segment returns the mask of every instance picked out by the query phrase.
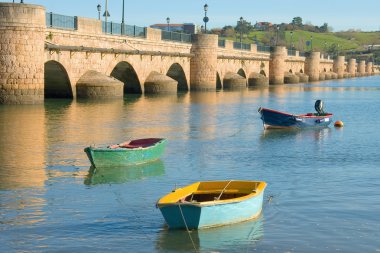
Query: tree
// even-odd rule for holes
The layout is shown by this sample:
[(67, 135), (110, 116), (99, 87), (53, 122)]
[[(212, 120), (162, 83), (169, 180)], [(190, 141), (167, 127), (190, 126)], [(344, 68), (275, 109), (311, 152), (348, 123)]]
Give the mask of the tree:
[(240, 33), (240, 32), (244, 34), (246, 34), (254, 29), (253, 28), (253, 27), (251, 23), (246, 21), (246, 20), (243, 19), (242, 21), (237, 21), (237, 26), (236, 24), (235, 31), (236, 31)]
[(328, 32), (329, 28), (328, 30), (329, 26), (328, 28), (328, 23), (324, 23), (320, 28), (320, 31), (323, 32)]
[(233, 27), (231, 26), (226, 26), (222, 28), (221, 35), (227, 37), (231, 37), (235, 36), (235, 31)]
[(300, 17), (294, 17), (292, 21), (292, 24), (295, 26), (301, 27), (303, 25), (302, 22), (302, 18)]

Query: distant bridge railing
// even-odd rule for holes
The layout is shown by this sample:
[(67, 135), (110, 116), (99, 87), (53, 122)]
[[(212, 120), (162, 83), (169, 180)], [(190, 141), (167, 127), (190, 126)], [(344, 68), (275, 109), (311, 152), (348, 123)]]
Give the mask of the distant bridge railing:
[(233, 48), (236, 49), (245, 50), (249, 50), (247, 51), (251, 50), (251, 44), (247, 44), (239, 42), (233, 42)]
[(134, 37), (141, 37), (145, 38), (146, 36), (146, 28), (144, 27), (135, 26), (111, 22), (106, 22), (102, 21), (102, 29), (103, 33), (117, 35), (124, 35)]
[(296, 56), (296, 50), (292, 49), (288, 49), (287, 53), (289, 57), (290, 56)]
[(182, 33), (172, 32), (162, 30), (161, 32), (161, 36), (162, 40), (168, 40), (181, 42), (186, 43), (190, 43), (192, 42), (191, 38), (191, 34)]
[(225, 47), (225, 43), (226, 45), (225, 40), (218, 40), (218, 47), (226, 48)]
[(261, 45), (257, 45), (257, 51), (260, 52), (270, 52), (271, 50), (270, 46)]
[(51, 13), (46, 13), (46, 26), (48, 27), (64, 29), (72, 30), (76, 30), (77, 28), (77, 17), (75, 16), (67, 16), (50, 12)]

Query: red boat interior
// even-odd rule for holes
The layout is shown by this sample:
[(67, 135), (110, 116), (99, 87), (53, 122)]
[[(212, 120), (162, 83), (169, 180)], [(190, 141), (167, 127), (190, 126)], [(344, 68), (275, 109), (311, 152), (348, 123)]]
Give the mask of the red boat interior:
[(143, 148), (147, 147), (152, 146), (163, 139), (159, 138), (147, 138), (145, 139), (138, 139), (117, 144), (109, 146), (109, 148), (113, 149), (118, 148), (127, 148), (131, 149), (136, 148)]

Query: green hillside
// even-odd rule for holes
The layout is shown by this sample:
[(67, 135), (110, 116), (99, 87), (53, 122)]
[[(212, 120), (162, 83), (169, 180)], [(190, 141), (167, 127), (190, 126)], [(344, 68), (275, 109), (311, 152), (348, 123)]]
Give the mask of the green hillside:
[[(242, 36), (243, 43), (253, 43), (256, 41), (261, 44), (272, 45), (276, 43), (276, 39), (278, 45), (282, 45), (290, 48), (292, 44), (298, 51), (309, 51), (312, 45), (314, 51), (326, 52), (334, 48), (339, 51), (358, 51), (365, 50), (365, 45), (380, 45), (380, 32), (359, 32), (317, 33), (300, 30), (294, 30), (292, 36), (290, 31), (280, 31), (277, 38), (277, 33), (272, 31), (254, 31)], [(238, 34), (234, 37), (228, 37), (222, 38), (238, 41), (240, 41), (240, 35)], [(306, 44), (308, 40), (310, 43)]]

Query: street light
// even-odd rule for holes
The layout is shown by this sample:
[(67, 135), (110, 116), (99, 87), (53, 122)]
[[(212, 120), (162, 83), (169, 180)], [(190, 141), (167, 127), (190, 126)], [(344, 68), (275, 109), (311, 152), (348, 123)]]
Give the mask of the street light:
[(206, 34), (207, 32), (207, 23), (209, 20), (208, 16), (207, 18), (208, 5), (206, 4), (204, 5), (205, 17), (204, 16), (203, 20), (205, 24), (205, 28), (204, 29)]
[(278, 24), (276, 28), (277, 29), (276, 32), (276, 47), (278, 44), (278, 35), (280, 27)]
[(313, 36), (310, 37), (310, 42), (311, 50), (309, 51), (313, 51)]
[(291, 50), (295, 49), (294, 48), (293, 41), (293, 31), (290, 31), (291, 41)]
[(169, 33), (170, 30), (170, 18), (168, 17), (166, 18), (167, 24), (167, 29)]
[(124, 0), (122, 2), (122, 16), (121, 29), (121, 33), (123, 36), (124, 32)]
[(243, 21), (243, 17), (240, 17), (240, 43), (242, 43), (242, 33)]
[(98, 15), (98, 20), (100, 20), (101, 6), (100, 4), (97, 5)]
[(108, 0), (106, 0), (105, 3), (105, 11), (103, 15), (105, 18), (105, 33), (107, 33), (107, 18), (111, 16), (110, 15), (108, 11)]

